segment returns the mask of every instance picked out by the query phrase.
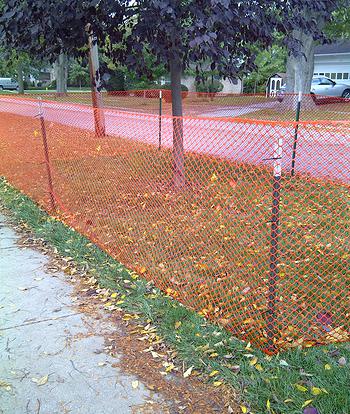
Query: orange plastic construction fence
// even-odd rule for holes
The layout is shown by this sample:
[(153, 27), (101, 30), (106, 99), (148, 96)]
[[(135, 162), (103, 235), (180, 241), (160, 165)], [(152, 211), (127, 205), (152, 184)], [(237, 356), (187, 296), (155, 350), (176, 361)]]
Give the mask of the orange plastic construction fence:
[[(42, 206), (85, 235), (116, 259), (154, 283), (166, 293), (207, 318), (220, 324), (237, 336), (250, 341), (269, 353), (299, 345), (308, 346), (349, 340), (350, 268), (349, 264), (350, 192), (350, 123), (346, 121), (276, 121), (222, 117), (215, 118), (202, 116), (177, 118), (125, 111), (111, 107), (95, 110), (87, 104), (13, 96), (0, 96), (0, 174)], [(96, 119), (105, 123), (106, 136), (96, 136)], [(286, 110), (294, 111), (294, 106), (284, 102)]]
[[(194, 92), (182, 92), (183, 102), (183, 115), (194, 117), (231, 117), (241, 117), (253, 119), (285, 121), (295, 121), (296, 105), (298, 94), (290, 94), (270, 96), (263, 94), (204, 93)], [(172, 115), (171, 90), (153, 90), (103, 91), (101, 97), (104, 108), (111, 108), (120, 110), (124, 112), (149, 113), (159, 115), (160, 111), (162, 115)], [(350, 100), (343, 98), (324, 96), (303, 95), (301, 120), (340, 120), (349, 119), (350, 113)], [(52, 92), (42, 93), (26, 93), (25, 97), (36, 99), (40, 96), (44, 99), (48, 99), (57, 103), (66, 102), (90, 106), (92, 105), (91, 93), (87, 91), (63, 93)]]

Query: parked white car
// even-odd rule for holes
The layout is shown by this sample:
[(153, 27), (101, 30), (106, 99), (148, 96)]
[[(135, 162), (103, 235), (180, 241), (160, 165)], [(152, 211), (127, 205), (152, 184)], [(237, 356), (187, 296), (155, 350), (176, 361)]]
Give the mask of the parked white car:
[(350, 98), (350, 85), (342, 83), (339, 83), (331, 79), (324, 77), (315, 77), (312, 79), (311, 92), (312, 94), (325, 96), (329, 96), (346, 98)]
[(18, 82), (15, 79), (11, 78), (0, 78), (0, 91), (3, 90), (7, 89), (8, 90), (18, 90), (19, 86)]
[[(339, 83), (331, 79), (324, 77), (313, 77), (312, 81), (310, 93), (317, 101), (318, 96), (323, 97), (329, 96), (330, 97), (346, 98), (350, 98), (350, 84)], [(282, 101), (286, 89), (286, 85), (283, 85), (277, 94), (278, 101)]]

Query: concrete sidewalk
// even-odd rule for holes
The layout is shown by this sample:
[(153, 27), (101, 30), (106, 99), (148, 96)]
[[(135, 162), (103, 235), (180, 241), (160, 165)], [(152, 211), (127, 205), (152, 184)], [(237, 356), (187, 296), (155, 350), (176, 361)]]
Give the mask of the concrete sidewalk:
[(49, 261), (47, 256), (31, 248), (24, 248), (17, 245), (19, 237), (6, 223), (4, 216), (0, 216), (0, 414), (75, 414), (174, 413), (191, 412), (178, 405), (178, 401), (171, 401), (163, 395), (152, 392), (133, 376), (124, 372), (116, 365), (121, 356), (112, 357), (106, 352), (105, 339), (109, 335), (116, 335), (121, 327), (105, 315), (94, 316), (83, 312), (75, 305), (78, 298), (73, 296), (74, 286), (67, 281), (67, 275), (61, 272), (51, 273), (45, 269)]
[[(89, 312), (84, 309), (96, 307), (91, 298), (81, 292), (79, 282), (70, 281), (68, 276), (60, 271), (50, 272), (50, 257), (35, 249), (19, 245), (20, 236), (6, 223), (5, 217), (0, 214), (0, 414), (84, 414), (165, 413), (169, 414), (184, 413), (226, 413), (220, 394), (211, 396), (206, 384), (199, 385), (198, 380), (186, 379), (179, 375), (163, 379), (163, 385), (155, 388), (145, 383), (134, 375), (147, 357), (137, 346), (141, 342), (127, 336), (121, 318), (112, 317), (101, 306), (97, 311)], [(152, 373), (146, 366), (144, 381), (156, 381), (155, 373), (162, 379), (156, 364)], [(116, 344), (110, 356), (111, 342)], [(135, 366), (135, 370), (125, 368), (129, 365)], [(169, 386), (164, 386), (164, 382), (169, 382)], [(127, 361), (125, 366), (120, 360)]]

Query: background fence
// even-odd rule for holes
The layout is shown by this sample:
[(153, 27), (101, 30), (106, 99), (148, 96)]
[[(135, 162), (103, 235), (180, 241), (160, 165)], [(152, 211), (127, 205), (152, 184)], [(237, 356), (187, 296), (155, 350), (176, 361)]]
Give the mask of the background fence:
[[(108, 137), (95, 137), (93, 109), (88, 105), (71, 102), (0, 97), (0, 174), (42, 206), (88, 237), (119, 261), (140, 273), (168, 294), (204, 316), (221, 324), (235, 335), (250, 341), (270, 353), (293, 346), (319, 344), (350, 340), (349, 246), (350, 210), (350, 124), (346, 121), (299, 122), (296, 136), (296, 122), (202, 117), (183, 117), (185, 185), (180, 189), (173, 188), (173, 117), (164, 115), (161, 119), (162, 142), (159, 150), (159, 116), (118, 110), (108, 107), (103, 110)], [(295, 152), (295, 175), (291, 174), (293, 152)]]
[[(266, 120), (289, 121), (295, 120), (296, 104), (298, 98), (297, 94), (286, 94), (281, 103), (279, 96), (267, 97), (263, 94), (238, 94), (182, 92), (183, 99), (184, 115), (194, 117), (242, 117), (252, 119)], [(133, 90), (129, 91), (122, 91), (102, 92), (102, 100), (104, 108), (110, 108), (128, 112), (159, 114), (160, 104), (160, 90)], [(317, 96), (316, 100), (310, 95), (304, 95), (302, 106), (302, 120), (339, 120), (350, 119), (350, 99), (321, 96)], [(65, 94), (58, 94), (54, 92), (25, 94), (26, 99), (35, 99), (40, 98), (60, 103), (70, 103), (92, 106), (91, 92), (83, 91), (81, 92), (69, 92)], [(171, 100), (171, 91), (162, 89), (162, 115), (171, 115), (172, 111)], [(13, 94), (9, 98), (15, 98), (19, 95)]]

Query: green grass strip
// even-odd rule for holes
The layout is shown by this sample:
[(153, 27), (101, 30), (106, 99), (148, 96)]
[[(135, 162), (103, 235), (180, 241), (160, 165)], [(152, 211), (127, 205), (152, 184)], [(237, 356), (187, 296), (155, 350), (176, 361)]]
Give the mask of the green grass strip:
[[(350, 414), (350, 345), (346, 344), (306, 349), (294, 349), (273, 357), (266, 356), (258, 350), (247, 347), (245, 343), (233, 337), (223, 329), (208, 322), (195, 313), (189, 310), (140, 279), (134, 280), (128, 270), (80, 234), (62, 223), (54, 219), (41, 209), (29, 198), (12, 187), (5, 179), (0, 179), (0, 203), (9, 210), (18, 222), (26, 223), (37, 237), (43, 238), (63, 256), (73, 258), (77, 265), (87, 267), (102, 287), (116, 291), (125, 296), (124, 301), (120, 306), (128, 313), (139, 313), (145, 320), (149, 319), (157, 327), (158, 332), (171, 347), (177, 351), (180, 358), (185, 361), (186, 368), (192, 366), (208, 374), (216, 370), (220, 372), (209, 380), (216, 381), (223, 381), (231, 385), (240, 393), (242, 413), (247, 406), (250, 413), (259, 414), (273, 413), (278, 414), (300, 414), (306, 406), (316, 407), (320, 414)], [(345, 358), (346, 364), (339, 364), (339, 358)], [(175, 323), (180, 321), (181, 325), (175, 330)]]

